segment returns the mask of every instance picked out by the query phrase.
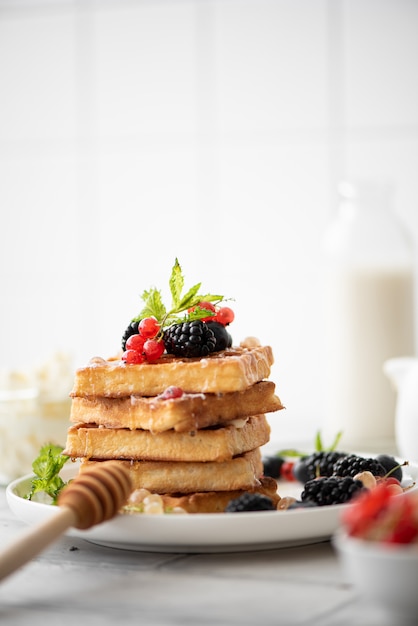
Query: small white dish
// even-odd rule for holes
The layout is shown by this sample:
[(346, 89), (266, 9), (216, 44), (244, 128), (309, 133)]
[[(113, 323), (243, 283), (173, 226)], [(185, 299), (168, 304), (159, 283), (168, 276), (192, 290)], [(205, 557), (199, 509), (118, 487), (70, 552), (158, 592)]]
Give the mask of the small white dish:
[(401, 615), (407, 622), (416, 624), (418, 619), (418, 544), (385, 544), (381, 542), (367, 540), (349, 536), (344, 530), (339, 530), (332, 536), (332, 541), (341, 562), (347, 580), (364, 600), (380, 606), (388, 614), (392, 614), (398, 621)]

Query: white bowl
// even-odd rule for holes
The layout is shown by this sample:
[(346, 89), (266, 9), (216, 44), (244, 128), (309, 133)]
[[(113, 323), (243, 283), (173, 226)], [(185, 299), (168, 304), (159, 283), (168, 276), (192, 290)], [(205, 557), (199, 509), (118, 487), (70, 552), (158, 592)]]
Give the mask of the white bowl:
[(333, 535), (332, 542), (339, 556), (347, 580), (364, 599), (378, 605), (398, 618), (402, 617), (418, 619), (418, 544), (385, 544), (348, 536), (344, 531), (338, 531)]

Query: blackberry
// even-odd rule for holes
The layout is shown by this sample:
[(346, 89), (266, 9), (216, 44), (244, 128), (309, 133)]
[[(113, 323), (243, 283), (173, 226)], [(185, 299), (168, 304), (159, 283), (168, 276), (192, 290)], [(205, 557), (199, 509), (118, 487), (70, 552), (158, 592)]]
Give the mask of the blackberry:
[(167, 353), (179, 357), (184, 357), (188, 358), (206, 356), (215, 351), (216, 347), (216, 339), (213, 330), (210, 329), (206, 323), (200, 320), (171, 325), (164, 331), (164, 344)]
[(230, 500), (224, 511), (227, 512), (240, 512), (253, 511), (276, 510), (272, 500), (268, 497), (259, 493), (245, 493), (235, 499)]
[(264, 475), (276, 479), (280, 478), (282, 465), (283, 467), (284, 459), (277, 455), (269, 455), (262, 458), (263, 464), (263, 471)]
[(330, 451), (318, 451), (307, 456), (303, 457), (297, 461), (294, 467), (294, 477), (300, 482), (304, 484), (308, 481), (320, 476), (330, 476), (333, 474), (334, 464), (341, 458), (347, 456), (346, 452)]
[(364, 471), (369, 471), (375, 476), (383, 476), (387, 473), (384, 467), (380, 462), (373, 458), (366, 458), (354, 454), (350, 454), (336, 461), (334, 465), (333, 474), (335, 476), (343, 477), (348, 476), (353, 477), (357, 474)]
[(210, 320), (206, 322), (208, 328), (212, 330), (215, 336), (216, 342), (216, 346), (215, 351), (219, 351), (223, 350), (232, 346), (232, 338), (224, 325), (218, 322)]
[(305, 485), (301, 497), (302, 502), (312, 502), (320, 506), (340, 504), (350, 501), (352, 497), (364, 489), (363, 482), (354, 479), (350, 476), (341, 477), (337, 476), (331, 476), (329, 477), (322, 477), (308, 481)]
[(136, 321), (132, 321), (126, 329), (122, 337), (122, 350), (125, 351), (126, 346), (126, 342), (130, 336), (135, 335), (133, 334), (138, 334), (138, 328), (140, 321), (140, 320)]

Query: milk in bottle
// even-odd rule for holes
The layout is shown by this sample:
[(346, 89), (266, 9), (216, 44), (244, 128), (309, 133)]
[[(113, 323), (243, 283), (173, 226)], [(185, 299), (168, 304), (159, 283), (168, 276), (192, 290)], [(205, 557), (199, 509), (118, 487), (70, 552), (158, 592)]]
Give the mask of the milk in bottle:
[(391, 210), (392, 198), (389, 186), (364, 183), (356, 185), (341, 184), (339, 213), (336, 219), (329, 227), (324, 238), (325, 260), (325, 345), (324, 400), (325, 417), (324, 430), (331, 439), (338, 431), (344, 432), (340, 443), (345, 449), (383, 452), (395, 450), (395, 390), (383, 372), (383, 364), (388, 358), (414, 354), (413, 256), (410, 239)]

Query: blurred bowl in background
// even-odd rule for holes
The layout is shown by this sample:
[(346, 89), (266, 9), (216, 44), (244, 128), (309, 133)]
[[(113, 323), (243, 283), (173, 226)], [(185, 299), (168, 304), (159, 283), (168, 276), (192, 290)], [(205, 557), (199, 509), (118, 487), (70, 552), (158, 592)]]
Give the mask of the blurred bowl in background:
[(69, 395), (72, 386), (73, 372), (73, 360), (71, 356), (58, 351), (38, 368), (27, 370), (4, 370), (0, 372), (0, 484), (6, 485), (13, 480), (32, 471), (32, 464), (43, 445), (50, 443), (64, 447), (70, 418), (71, 402)]
[(400, 615), (404, 618), (404, 623), (418, 624), (418, 544), (389, 544), (350, 536), (343, 530), (339, 530), (334, 534), (332, 541), (342, 565), (343, 570), (347, 580), (365, 601), (378, 605), (389, 614), (394, 613), (394, 624), (399, 624)]

